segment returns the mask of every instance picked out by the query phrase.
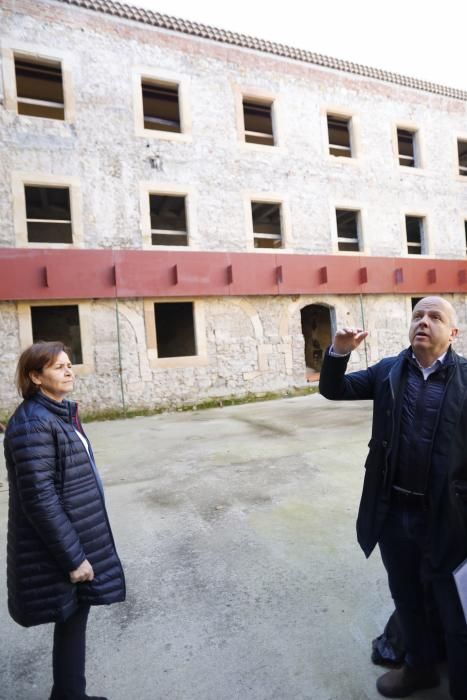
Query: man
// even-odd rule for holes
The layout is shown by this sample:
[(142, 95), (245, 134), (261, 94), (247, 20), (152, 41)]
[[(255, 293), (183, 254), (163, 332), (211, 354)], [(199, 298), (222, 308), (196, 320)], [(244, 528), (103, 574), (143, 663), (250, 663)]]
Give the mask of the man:
[(360, 329), (344, 328), (337, 331), (331, 348), (327, 350), (320, 375), (320, 391), (326, 398), (336, 400), (370, 399), (374, 401), (372, 435), (357, 523), (358, 540), (367, 558), (378, 542), (399, 618), (407, 652), (403, 666), (384, 674), (377, 681), (377, 689), (383, 697), (404, 698), (420, 689), (436, 687), (439, 683), (432, 632), (424, 607), (424, 584), (431, 584), (445, 632), (451, 697), (455, 700), (467, 700), (467, 626), (452, 575), (453, 570), (467, 557), (467, 362), (453, 351), (451, 345), (458, 332), (455, 312), (450, 303), (439, 297), (425, 297), (415, 306), (409, 331), (410, 347), (395, 357), (385, 358), (369, 369), (345, 375), (350, 353), (360, 345), (368, 334)]

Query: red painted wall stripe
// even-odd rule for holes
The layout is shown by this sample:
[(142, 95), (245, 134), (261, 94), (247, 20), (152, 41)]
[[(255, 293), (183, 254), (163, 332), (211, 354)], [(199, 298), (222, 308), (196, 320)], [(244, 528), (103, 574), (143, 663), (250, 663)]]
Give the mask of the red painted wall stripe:
[(0, 300), (31, 300), (108, 298), (175, 297), (322, 294), (421, 294), (462, 293), (467, 292), (467, 261), (462, 259), (393, 258), (335, 255), (309, 255), (180, 251), (15, 249), (0, 249)]

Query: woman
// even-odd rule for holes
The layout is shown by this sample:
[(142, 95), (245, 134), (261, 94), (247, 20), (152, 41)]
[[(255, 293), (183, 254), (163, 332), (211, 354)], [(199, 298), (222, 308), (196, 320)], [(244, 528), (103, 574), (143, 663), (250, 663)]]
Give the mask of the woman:
[(66, 347), (60, 342), (38, 342), (26, 349), (19, 358), (16, 379), (18, 389), (24, 400), (9, 421), (5, 436), (5, 452), (9, 482), (9, 503), (7, 576), (9, 612), (15, 621), (24, 627), (55, 622), (53, 653), (53, 687), (50, 700), (107, 700), (85, 694), (85, 631), (90, 606), (124, 601), (125, 595), (124, 575), (115, 547), (105, 507), (102, 486), (94, 461), (92, 450), (79, 421), (76, 403), (64, 398), (73, 388), (74, 377)]

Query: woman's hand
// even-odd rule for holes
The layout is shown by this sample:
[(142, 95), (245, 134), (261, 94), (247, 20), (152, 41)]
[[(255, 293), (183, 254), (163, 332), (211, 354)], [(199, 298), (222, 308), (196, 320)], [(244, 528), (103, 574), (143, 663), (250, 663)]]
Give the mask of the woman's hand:
[(93, 569), (91, 565), (87, 559), (85, 559), (78, 568), (68, 574), (72, 583), (79, 583), (87, 581), (92, 581), (94, 578), (94, 573)]

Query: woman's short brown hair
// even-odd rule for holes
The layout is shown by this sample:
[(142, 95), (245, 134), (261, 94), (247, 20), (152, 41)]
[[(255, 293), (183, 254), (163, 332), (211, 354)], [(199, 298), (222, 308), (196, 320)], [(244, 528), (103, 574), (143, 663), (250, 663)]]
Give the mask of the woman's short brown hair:
[(35, 371), (40, 373), (44, 368), (52, 364), (60, 353), (63, 352), (70, 354), (70, 350), (60, 341), (41, 341), (33, 344), (23, 351), (19, 359), (16, 371), (16, 386), (21, 396), (25, 399), (29, 399), (41, 388), (33, 382), (30, 377), (30, 373)]

